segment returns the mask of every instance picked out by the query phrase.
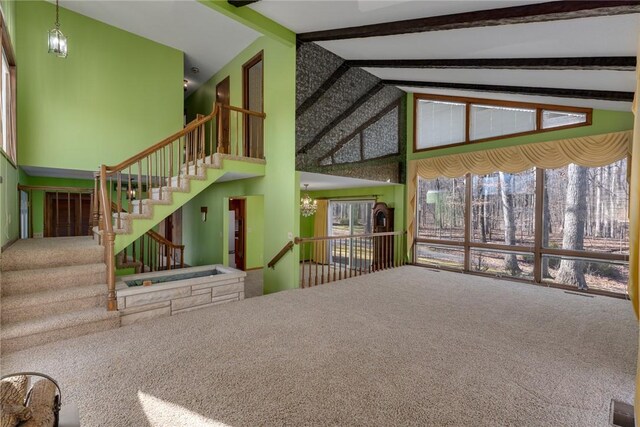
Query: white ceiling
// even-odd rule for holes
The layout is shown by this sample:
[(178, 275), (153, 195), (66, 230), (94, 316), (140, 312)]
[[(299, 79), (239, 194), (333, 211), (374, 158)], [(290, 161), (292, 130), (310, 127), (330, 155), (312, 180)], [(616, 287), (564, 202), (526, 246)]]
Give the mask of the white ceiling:
[(361, 188), (385, 186), (392, 186), (397, 184), (392, 183), (360, 179), (337, 176), (306, 172), (300, 172), (300, 188), (305, 189), (304, 185), (308, 183), (308, 191), (326, 190), (352, 188)]
[[(131, 0), (127, 1), (115, 0), (60, 0), (60, 6), (113, 26), (184, 52), (184, 63), (185, 77), (189, 82), (188, 95), (213, 75), (256, 39), (260, 36), (258, 32), (239, 23), (194, 0)], [(196, 75), (190, 71), (194, 65), (201, 70)]]
[(348, 27), (432, 16), (446, 15), (465, 12), (531, 4), (544, 2), (549, 0), (520, 1), (504, 0), (487, 1), (483, 0), (451, 0), (447, 1), (427, 0), (320, 0), (313, 1), (297, 0), (262, 0), (249, 6), (253, 9), (297, 33)]
[[(341, 57), (350, 60), (379, 59), (451, 59), (622, 56), (636, 56), (640, 29), (640, 14), (632, 14), (532, 23), (504, 25), (365, 38), (323, 41), (318, 44)], [(347, 1), (293, 1), (263, 0), (249, 7), (298, 32), (304, 32), (330, 29), (512, 6), (540, 2), (536, 1), (377, 1), (371, 0)], [(369, 72), (383, 79), (478, 84), (623, 91), (631, 92), (635, 91), (635, 71), (579, 71), (471, 69), (429, 69), (367, 68)], [(401, 86), (404, 91), (459, 95), (474, 97), (582, 106), (628, 111), (632, 103), (506, 94), (493, 94), (477, 91), (457, 91), (445, 89), (423, 89)]]

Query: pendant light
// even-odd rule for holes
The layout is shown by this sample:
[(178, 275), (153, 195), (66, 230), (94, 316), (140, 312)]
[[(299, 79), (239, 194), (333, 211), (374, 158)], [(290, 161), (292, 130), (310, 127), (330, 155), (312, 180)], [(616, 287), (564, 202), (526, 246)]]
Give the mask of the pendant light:
[[(307, 192), (301, 199), (300, 208), (301, 214), (305, 217), (313, 216), (317, 210), (317, 201), (312, 199)], [(305, 191), (308, 191), (308, 184), (304, 184)]]
[(48, 52), (62, 58), (66, 58), (68, 51), (67, 39), (65, 35), (60, 31), (59, 14), (59, 7), (58, 0), (56, 0), (56, 16), (55, 27), (48, 32)]

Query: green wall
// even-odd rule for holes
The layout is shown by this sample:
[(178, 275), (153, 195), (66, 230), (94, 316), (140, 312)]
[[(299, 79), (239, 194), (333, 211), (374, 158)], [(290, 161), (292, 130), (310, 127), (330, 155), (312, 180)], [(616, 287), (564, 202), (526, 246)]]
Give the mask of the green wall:
[[(19, 237), (19, 201), (17, 189), (17, 185), (19, 180), (19, 171), (14, 163), (8, 160), (6, 156), (0, 153), (0, 175), (2, 178), (2, 183), (0, 183), (0, 248)], [(16, 3), (12, 0), (0, 0), (0, 5), (14, 49), (15, 49), (15, 31)]]
[(17, 188), (19, 177), (18, 169), (2, 153), (0, 156), (0, 175), (2, 179), (0, 186), (0, 247), (3, 247), (19, 237), (19, 202)]
[[(244, 198), (246, 202), (246, 269), (256, 269), (264, 266), (264, 197), (260, 195), (248, 195), (256, 185), (258, 179), (248, 179), (213, 185), (190, 201), (183, 209), (183, 244), (185, 244), (185, 262), (190, 265), (222, 264), (228, 265), (229, 258), (228, 232), (229, 228), (228, 215), (229, 198)], [(207, 222), (202, 222), (201, 218), (200, 207), (208, 207)]]
[(632, 112), (624, 112), (594, 109), (592, 119), (592, 125), (539, 133), (517, 137), (499, 139), (482, 143), (469, 144), (420, 152), (413, 152), (414, 126), (414, 96), (410, 92), (407, 96), (407, 143), (409, 147), (407, 151), (407, 159), (411, 160), (484, 150), (538, 142), (542, 142), (593, 135), (629, 130), (633, 129), (634, 118)]
[(61, 29), (69, 39), (69, 55), (64, 60), (46, 52), (46, 33), (51, 28), (55, 13), (55, 4), (43, 1), (21, 1), (16, 4), (17, 31), (16, 36), (18, 72), (18, 164), (23, 165), (96, 171), (101, 164), (116, 164), (181, 129), (183, 112), (183, 53), (62, 8), (60, 12)]
[[(288, 242), (290, 232), (293, 237), (299, 229), (299, 175), (295, 170), (295, 44), (282, 42), (276, 38), (262, 36), (242, 52), (187, 99), (185, 103), (188, 119), (198, 114), (210, 114), (215, 98), (215, 85), (229, 75), (231, 104), (235, 106), (242, 106), (242, 65), (262, 50), (264, 61), (264, 110), (267, 116), (264, 123), (264, 139), (266, 164), (264, 177), (214, 184), (193, 199), (183, 210), (183, 240), (187, 262), (193, 266), (215, 262), (225, 262), (226, 229), (225, 220), (229, 197), (262, 196), (263, 224), (262, 238), (258, 237), (258, 228), (247, 242), (249, 260), (253, 266), (265, 265)], [(274, 269), (264, 269), (264, 292), (268, 293), (298, 287), (299, 259), (297, 252), (291, 252), (284, 257)], [(200, 221), (200, 206), (208, 206), (210, 219), (205, 224)], [(254, 205), (252, 210), (260, 208)]]

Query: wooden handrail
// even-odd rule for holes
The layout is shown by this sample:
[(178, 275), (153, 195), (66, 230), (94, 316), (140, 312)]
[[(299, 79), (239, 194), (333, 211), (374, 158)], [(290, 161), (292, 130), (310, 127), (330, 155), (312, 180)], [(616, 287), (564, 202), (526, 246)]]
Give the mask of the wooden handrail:
[(294, 241), (289, 241), (274, 257), (268, 264), (268, 267), (273, 269), (278, 262), (282, 259), (287, 252), (293, 249), (294, 245)]
[(163, 236), (156, 232), (152, 230), (148, 230), (146, 235), (148, 235), (158, 242), (175, 249), (180, 249), (180, 250), (184, 249), (184, 245), (179, 245), (172, 242), (167, 239)]
[(406, 234), (406, 231), (396, 231), (392, 232), (373, 233), (365, 234), (350, 235), (340, 236), (334, 236), (312, 237), (307, 237), (303, 238), (297, 237), (294, 240), (295, 244), (305, 243), (319, 241), (336, 240), (354, 238), (368, 238), (388, 236), (395, 236), (399, 235)]
[(25, 185), (19, 184), (17, 189), (25, 191), (31, 190), (40, 191), (56, 192), (65, 193), (72, 193), (79, 194), (77, 193), (88, 194), (93, 193), (94, 189), (93, 188), (79, 187), (68, 187), (46, 186), (41, 186)]
[(218, 103), (220, 102), (216, 103), (219, 108), (224, 108), (229, 110), (238, 112), (253, 116), (262, 118), (266, 118), (266, 113), (253, 111), (229, 105), (220, 103)]
[(141, 152), (118, 164), (113, 166), (106, 166), (110, 176), (114, 172), (120, 171), (147, 157), (151, 154), (174, 142), (178, 139), (188, 134), (197, 128), (213, 119), (218, 114), (218, 106), (216, 105), (212, 113), (198, 120), (193, 121), (182, 129)]

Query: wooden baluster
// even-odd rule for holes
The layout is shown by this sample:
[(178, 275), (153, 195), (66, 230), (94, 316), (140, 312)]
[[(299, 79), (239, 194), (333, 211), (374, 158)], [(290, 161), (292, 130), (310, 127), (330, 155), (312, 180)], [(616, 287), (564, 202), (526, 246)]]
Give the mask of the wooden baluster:
[(305, 288), (305, 284), (304, 280), (305, 276), (305, 269), (304, 250), (304, 243), (302, 243), (301, 247), (302, 253), (301, 266), (300, 285), (301, 288)]
[(314, 285), (316, 286), (319, 284), (318, 281), (318, 241), (313, 241), (312, 243), (313, 247), (313, 251), (314, 257), (313, 255), (313, 260), (315, 264), (315, 274)]
[(368, 262), (367, 263), (367, 267), (368, 273), (371, 273), (373, 267), (374, 259), (375, 255), (374, 254), (375, 246), (374, 237), (368, 237), (370, 238), (366, 238), (367, 242), (367, 254), (368, 254), (367, 258)]
[(217, 123), (217, 128), (218, 140), (217, 151), (218, 153), (222, 153), (224, 152), (223, 141), (223, 136), (222, 117), (223, 107), (221, 107), (218, 112)]
[(236, 156), (240, 156), (241, 155), (239, 147), (240, 147), (239, 141), (240, 139), (240, 133), (239, 118), (240, 114), (239, 112), (235, 112), (236, 118), (236, 142), (235, 146), (236, 150), (235, 154)]
[(184, 139), (185, 147), (185, 163), (186, 175), (190, 175), (190, 169), (189, 171), (190, 161), (190, 133), (189, 133), (185, 135), (185, 141)]
[(166, 259), (166, 263), (167, 269), (171, 270), (170, 260), (170, 256), (169, 247), (165, 244), (163, 244), (165, 252)]
[(180, 249), (181, 257), (180, 264), (180, 268), (184, 268), (184, 248), (183, 245)]
[(71, 218), (70, 220), (71, 205), (70, 192), (67, 192), (67, 236), (71, 236)]
[(172, 142), (169, 146), (169, 174), (168, 172), (169, 178), (169, 186), (171, 187), (175, 186), (173, 184), (173, 180), (174, 166), (173, 168), (174, 162), (174, 150), (173, 146), (174, 142)]
[(127, 183), (127, 213), (131, 214), (132, 212), (132, 187), (131, 170), (131, 166), (130, 164), (128, 168)]
[(117, 172), (116, 178), (116, 182), (117, 190), (116, 188), (117, 205), (116, 203), (117, 209), (117, 227), (118, 229), (122, 228), (121, 221), (122, 202), (121, 191), (122, 186), (121, 179), (121, 173)]
[(332, 239), (328, 241), (330, 246), (329, 248), (330, 254), (329, 271), (328, 276), (329, 274), (329, 282), (336, 280), (335, 261), (335, 240)]
[(138, 209), (138, 213), (142, 215), (142, 188), (143, 186), (141, 172), (142, 174), (142, 163), (140, 159), (137, 164), (138, 173), (137, 190)]
[(312, 269), (311, 262), (311, 247), (307, 244), (306, 244), (308, 251), (307, 262), (309, 266), (308, 277), (308, 285), (311, 286)]
[(56, 216), (55, 214), (56, 220), (54, 226), (55, 237), (58, 237), (58, 233), (59, 215), (59, 194), (56, 190), (55, 196), (56, 194), (56, 209), (55, 207)]

